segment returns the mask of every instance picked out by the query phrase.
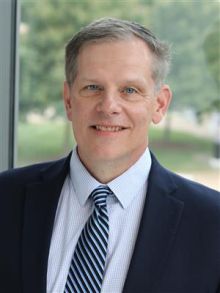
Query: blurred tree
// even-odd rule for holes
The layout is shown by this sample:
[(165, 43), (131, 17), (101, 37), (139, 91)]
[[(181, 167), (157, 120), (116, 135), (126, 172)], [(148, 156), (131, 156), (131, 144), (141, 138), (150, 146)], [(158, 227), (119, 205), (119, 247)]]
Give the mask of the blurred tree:
[(204, 41), (204, 49), (208, 65), (208, 67), (215, 81), (217, 89), (218, 95), (217, 99), (212, 101), (207, 109), (207, 111), (214, 111), (216, 116), (214, 144), (213, 151), (214, 151), (213, 156), (215, 158), (219, 160), (220, 158), (220, 19), (218, 19), (211, 28), (209, 32), (208, 32)]
[[(64, 77), (64, 45), (68, 40), (80, 27), (97, 18), (109, 16), (135, 20), (151, 28), (162, 38), (172, 43), (174, 52), (172, 69), (169, 81), (174, 92), (172, 107), (176, 109), (192, 108), (199, 113), (204, 112), (219, 99), (217, 88), (212, 72), (217, 70), (217, 62), (210, 65), (213, 69), (208, 70), (203, 45), (211, 26), (219, 17), (219, 3), (205, 0), (188, 2), (184, 1), (178, 2), (159, 0), (134, 0), (120, 1), (114, 0), (108, 1), (92, 0), (73, 1), (59, 0), (40, 0), (36, 1), (22, 0), (21, 9), (22, 22), (27, 28), (21, 35), (20, 58), (21, 65), (20, 100), (20, 110), (24, 113), (34, 108), (40, 111), (51, 104), (56, 105), (58, 110), (62, 112), (62, 107), (59, 106), (62, 94), (62, 81)], [(219, 26), (216, 25), (215, 35), (209, 37), (209, 51), (216, 47), (217, 37), (219, 33)]]
[(205, 38), (204, 43), (203, 45), (207, 62), (208, 66), (209, 69), (216, 84), (218, 94), (218, 98), (211, 103), (209, 108), (207, 110), (220, 112), (220, 19), (218, 19), (210, 29)]
[[(62, 112), (62, 107), (60, 107), (60, 102), (62, 94), (62, 81), (64, 78), (64, 47), (68, 40), (77, 31), (84, 25), (95, 19), (106, 16), (115, 17), (119, 17), (127, 19), (131, 19), (149, 24), (149, 16), (151, 10), (143, 11), (141, 1), (137, 0), (127, 0), (126, 2), (114, 0), (110, 1), (88, 0), (77, 1), (55, 0), (40, 0), (36, 1), (24, 0), (21, 3), (21, 15), (22, 25), (27, 29), (21, 32), (20, 61), (20, 113), (26, 113), (31, 109), (42, 111), (45, 107), (57, 105), (58, 111)], [(145, 1), (144, 6), (150, 8), (151, 1)]]
[[(169, 80), (174, 90), (174, 100), (172, 106), (176, 109), (192, 108), (194, 110), (200, 113), (206, 111), (210, 104), (219, 99), (217, 89), (213, 77), (207, 69), (207, 65), (203, 48), (203, 43), (207, 33), (212, 25), (219, 17), (219, 3), (207, 1), (193, 2), (169, 2), (157, 1), (154, 11), (154, 18), (153, 26), (162, 38), (169, 40), (173, 45), (174, 54), (173, 57), (173, 66)], [(213, 47), (216, 40), (212, 39), (210, 42), (210, 47)], [(218, 27), (216, 30), (216, 34), (220, 32)]]
[[(122, 18), (135, 20), (149, 25), (150, 19), (150, 10), (151, 0), (145, 1), (144, 5), (147, 11), (142, 9), (143, 5), (140, 0), (129, 0), (121, 2), (117, 0), (106, 1), (94, 0), (93, 1), (87, 0), (78, 1), (70, 0), (37, 0), (39, 1), (21, 0), (21, 16), (22, 24), (25, 29), (21, 30), (20, 55), (20, 118), (25, 119), (27, 113), (34, 110), (40, 112), (51, 105), (56, 108), (57, 114), (63, 114), (62, 91), (62, 82), (64, 79), (64, 47), (68, 40), (83, 26), (91, 21), (105, 16)], [(63, 152), (68, 148), (70, 135), (70, 128), (68, 122), (64, 131), (63, 144)]]

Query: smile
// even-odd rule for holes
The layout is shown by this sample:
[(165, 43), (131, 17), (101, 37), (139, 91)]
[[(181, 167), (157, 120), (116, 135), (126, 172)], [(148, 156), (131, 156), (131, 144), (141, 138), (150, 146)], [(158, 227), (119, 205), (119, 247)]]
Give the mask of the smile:
[(125, 127), (119, 126), (106, 126), (100, 125), (96, 125), (92, 127), (99, 131), (112, 132), (116, 132), (121, 131), (125, 129)]

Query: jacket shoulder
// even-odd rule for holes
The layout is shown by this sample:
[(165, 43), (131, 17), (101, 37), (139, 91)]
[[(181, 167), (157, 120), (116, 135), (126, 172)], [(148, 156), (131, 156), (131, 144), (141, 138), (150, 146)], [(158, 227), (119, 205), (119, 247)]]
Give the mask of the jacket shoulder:
[(187, 198), (188, 197), (193, 198), (196, 200), (208, 202), (210, 201), (219, 202), (220, 204), (220, 192), (197, 182), (188, 179), (184, 177), (169, 171), (170, 174), (172, 174), (173, 179), (178, 187), (179, 191), (181, 195)]
[(220, 192), (219, 192), (204, 185), (188, 179), (167, 169), (160, 165), (156, 158), (152, 154), (152, 174), (153, 174), (152, 178), (155, 184), (163, 186), (161, 190), (165, 192), (171, 192), (170, 195), (174, 198), (178, 199), (184, 203), (185, 207), (189, 208), (189, 209), (199, 213), (203, 213), (208, 211), (212, 212), (213, 210), (217, 217), (220, 218)]
[(176, 191), (174, 194), (175, 197), (184, 202), (185, 210), (187, 212), (188, 216), (193, 214), (196, 217), (204, 220), (207, 222), (212, 222), (220, 226), (220, 192), (204, 185), (193, 181), (172, 172), (168, 171), (170, 175), (175, 183), (177, 187)]
[(11, 185), (13, 186), (17, 184), (21, 185), (40, 180), (41, 178), (42, 173), (48, 169), (52, 168), (60, 164), (65, 161), (64, 157), (63, 159), (40, 163), (18, 168), (8, 170), (0, 173), (0, 190), (3, 186), (7, 186)]

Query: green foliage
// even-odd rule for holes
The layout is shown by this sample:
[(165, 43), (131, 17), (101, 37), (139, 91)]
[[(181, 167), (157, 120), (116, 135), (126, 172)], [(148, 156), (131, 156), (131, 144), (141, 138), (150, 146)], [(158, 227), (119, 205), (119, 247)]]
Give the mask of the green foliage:
[[(205, 54), (209, 69), (211, 73), (216, 84), (217, 90), (219, 94), (220, 92), (220, 20), (218, 17), (218, 19), (210, 29), (207, 34), (205, 38), (203, 46), (204, 48)], [(213, 105), (211, 108), (206, 110), (211, 110), (212, 108), (217, 109), (220, 111), (220, 97), (219, 95), (219, 99), (213, 101)]]
[(211, 57), (205, 58), (211, 54), (204, 49), (204, 41), (208, 42), (209, 48), (212, 48), (216, 66), (219, 65), (220, 51), (219, 41), (220, 27), (216, 25), (214, 35), (207, 40), (207, 34), (212, 28), (214, 23), (219, 19), (220, 11), (220, 4), (213, 1), (186, 1), (176, 2), (159, 1), (155, 7), (153, 27), (156, 33), (160, 35), (163, 39), (168, 40), (173, 46), (173, 64), (170, 76), (168, 80), (173, 89), (174, 97), (172, 107), (176, 109), (191, 108), (200, 113), (206, 112), (208, 109), (214, 110), (220, 98), (220, 94), (216, 83), (214, 75), (217, 76), (217, 72), (213, 75), (207, 61)]
[(199, 113), (212, 110), (219, 106), (219, 49), (219, 35), (220, 31), (219, 24), (219, 3), (214, 1), (175, 1), (153, 0), (129, 0), (125, 1), (111, 0), (107, 1), (93, 0), (84, 0), (78, 1), (72, 0), (41, 0), (35, 1), (21, 0), (21, 15), (22, 23), (26, 25), (26, 32), (22, 33), (20, 39), (20, 109), (22, 114), (34, 108), (40, 111), (47, 106), (55, 105), (60, 109), (62, 93), (62, 81), (64, 77), (64, 47), (69, 38), (84, 25), (97, 18), (108, 16), (116, 17), (138, 21), (152, 29), (163, 39), (172, 43), (174, 53), (172, 70), (168, 80), (174, 92), (172, 107), (176, 109), (192, 108)]
[(27, 1), (23, 0), (21, 6), (21, 18), (27, 29), (26, 33), (21, 34), (20, 41), (21, 46), (20, 53), (20, 110), (24, 113), (31, 109), (38, 109), (38, 111), (47, 106), (54, 105), (54, 101), (60, 101), (62, 96), (62, 82), (64, 79), (64, 47), (68, 40), (84, 25), (95, 19), (107, 16), (112, 17), (118, 17), (142, 21), (146, 14), (144, 16), (138, 0), (131, 0), (119, 2), (115, 0), (110, 1), (90, 0), (77, 1), (53, 0), (49, 0)]

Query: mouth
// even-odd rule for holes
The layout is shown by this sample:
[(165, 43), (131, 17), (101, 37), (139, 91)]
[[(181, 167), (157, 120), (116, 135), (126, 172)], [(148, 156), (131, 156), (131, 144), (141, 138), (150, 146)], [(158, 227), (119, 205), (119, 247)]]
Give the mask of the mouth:
[(98, 131), (103, 132), (118, 132), (122, 131), (126, 129), (126, 127), (115, 125), (117, 126), (107, 125), (108, 126), (102, 125), (93, 125), (92, 128)]

